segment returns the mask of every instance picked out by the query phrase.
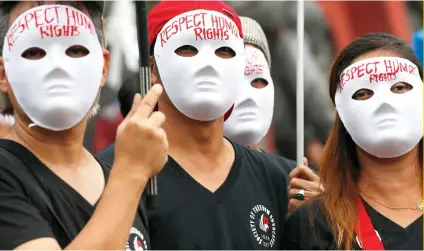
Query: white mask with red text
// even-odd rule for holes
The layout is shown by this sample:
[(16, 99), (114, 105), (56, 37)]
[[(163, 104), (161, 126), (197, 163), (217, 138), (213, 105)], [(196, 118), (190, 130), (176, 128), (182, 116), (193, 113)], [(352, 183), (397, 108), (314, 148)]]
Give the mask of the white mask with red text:
[[(349, 134), (357, 145), (369, 154), (381, 158), (392, 158), (402, 156), (413, 149), (423, 137), (423, 83), (416, 65), (406, 59), (395, 57), (378, 57), (355, 62), (341, 73), (340, 84), (336, 92), (335, 98), (336, 108), (340, 118)], [(408, 89), (408, 83), (413, 89)]]
[[(43, 5), (31, 9), (19, 15), (9, 28), (4, 41), (3, 54), (6, 74), (16, 98), (20, 106), (32, 122), (29, 127), (38, 126), (49, 130), (58, 131), (69, 129), (77, 124), (87, 115), (94, 103), (100, 87), (104, 62), (103, 51), (95, 31), (95, 27), (89, 17), (77, 9), (66, 5)], [(88, 50), (88, 55), (83, 54), (84, 50)]]
[[(264, 54), (258, 49), (254, 47), (248, 46), (245, 49), (246, 56), (244, 78), (241, 94), (236, 102), (230, 117), (224, 122), (224, 135), (234, 141), (245, 146), (251, 146), (257, 144), (267, 133), (271, 124), (273, 115), (274, 99), (274, 85), (270, 74), (270, 70)], [(268, 84), (262, 88), (255, 88), (251, 83), (257, 79), (263, 79)]]
[[(154, 49), (154, 54), (161, 80), (165, 90), (171, 101), (178, 110), (189, 118), (200, 121), (211, 121), (220, 118), (229, 110), (236, 100), (243, 77), (244, 47), (243, 40), (240, 36), (238, 28), (234, 22), (223, 13), (205, 10), (194, 10), (177, 16), (166, 23), (157, 37)], [(188, 45), (194, 47), (197, 51), (196, 55), (188, 57), (177, 55), (175, 51), (179, 48)], [(222, 58), (215, 54), (218, 49), (231, 50), (235, 52), (235, 56), (231, 58)]]

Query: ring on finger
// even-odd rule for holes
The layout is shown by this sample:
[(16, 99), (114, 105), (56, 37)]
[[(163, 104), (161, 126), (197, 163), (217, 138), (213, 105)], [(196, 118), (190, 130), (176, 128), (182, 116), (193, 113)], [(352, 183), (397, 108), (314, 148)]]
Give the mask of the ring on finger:
[(305, 198), (305, 194), (304, 196), (305, 190), (303, 189), (301, 189), (296, 193), (295, 198), (296, 199), (300, 201), (303, 201)]

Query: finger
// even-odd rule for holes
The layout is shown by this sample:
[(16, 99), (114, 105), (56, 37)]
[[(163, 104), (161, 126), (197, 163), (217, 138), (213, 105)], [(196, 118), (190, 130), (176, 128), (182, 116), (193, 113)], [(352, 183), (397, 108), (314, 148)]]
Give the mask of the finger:
[(150, 115), (149, 119), (153, 125), (154, 126), (161, 127), (165, 121), (166, 119), (165, 115), (161, 112), (160, 112), (156, 111), (158, 112), (154, 112)]
[(297, 178), (293, 178), (292, 180), (291, 178), (289, 185), (289, 189), (294, 189), (292, 188), (298, 189), (302, 189), (311, 191), (315, 192), (319, 192), (319, 182), (315, 181), (310, 181), (303, 179)]
[(308, 160), (305, 156), (303, 159), (303, 165), (307, 167), (310, 166), (308, 164)]
[(127, 115), (127, 118), (131, 117), (134, 114), (141, 102), (141, 95), (138, 93), (136, 93), (133, 99), (133, 103), (131, 109)]
[(165, 131), (161, 128), (160, 128), (156, 130), (156, 133), (159, 139), (160, 139), (164, 142), (166, 143), (167, 141), (167, 135)]
[[(318, 193), (314, 191), (304, 190), (304, 195), (305, 201), (309, 200), (311, 198), (315, 197)], [(296, 194), (302, 189), (297, 189), (293, 188), (289, 190), (289, 197), (290, 199), (294, 199), (296, 198)]]
[(298, 166), (300, 167), (296, 167), (289, 175), (290, 178), (296, 178), (294, 177), (301, 178), (311, 181), (318, 181), (320, 180), (318, 175), (313, 172), (309, 167), (303, 166)]
[(154, 109), (163, 91), (163, 87), (159, 84), (156, 84), (152, 86), (152, 87), (146, 95), (142, 100), (140, 105), (137, 108), (136, 113), (143, 118), (148, 118)]
[(292, 212), (303, 204), (303, 202), (295, 199), (290, 199), (289, 202), (288, 210), (290, 214)]

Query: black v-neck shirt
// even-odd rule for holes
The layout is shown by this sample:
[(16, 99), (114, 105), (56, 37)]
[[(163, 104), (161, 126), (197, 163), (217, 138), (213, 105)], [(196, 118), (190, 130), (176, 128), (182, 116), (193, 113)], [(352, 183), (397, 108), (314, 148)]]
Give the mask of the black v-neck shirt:
[[(290, 230), (285, 232), (284, 241), (284, 248), (288, 250), (333, 250), (337, 249), (334, 238), (324, 217), (322, 205), (318, 200), (316, 200), (307, 205), (304, 205), (293, 212), (288, 219), (285, 227)], [(386, 250), (423, 250), (423, 215), (417, 219), (406, 228), (400, 226), (391, 220), (381, 214), (363, 200), (364, 205), (367, 212), (375, 229), (378, 233)], [(355, 240), (353, 244), (353, 249), (362, 249)]]
[(232, 142), (235, 152), (235, 159), (226, 180), (215, 192), (211, 192), (194, 179), (171, 157), (166, 165), (157, 177), (159, 193), (157, 200), (157, 207), (148, 211), (149, 225), (149, 232), (153, 249), (183, 249), (187, 250), (200, 249), (225, 249), (229, 250), (240, 249), (250, 250), (255, 249), (281, 249), (284, 221), (286, 217), (288, 204), (287, 189), (288, 183), (287, 172), (273, 159), (267, 154), (246, 148)]
[[(75, 238), (92, 216), (97, 205), (92, 205), (74, 189), (43, 164), (39, 159), (23, 146), (15, 142), (2, 139), (0, 143), (0, 250), (10, 250), (21, 244), (34, 239), (46, 237), (55, 238), (63, 249)], [(151, 248), (142, 218), (141, 204), (133, 226), (130, 231), (127, 246), (122, 248), (130, 250)], [(105, 163), (99, 162), (102, 168), (106, 185), (109, 175), (110, 167)], [(99, 236), (92, 236), (94, 240)]]
[[(296, 163), (283, 157), (248, 149), (230, 141), (235, 151), (235, 159), (225, 182), (213, 193), (205, 188), (195, 180), (170, 156), (167, 164), (158, 176), (158, 186), (159, 194), (156, 199), (157, 207), (148, 210), (149, 222), (149, 232), (153, 249), (184, 249), (188, 250), (197, 249), (281, 249), (282, 245), (281, 238), (284, 230), (283, 225), (287, 212), (288, 202), (288, 174), (296, 167)], [(110, 164), (114, 162), (114, 145), (112, 144), (97, 154), (98, 158)]]

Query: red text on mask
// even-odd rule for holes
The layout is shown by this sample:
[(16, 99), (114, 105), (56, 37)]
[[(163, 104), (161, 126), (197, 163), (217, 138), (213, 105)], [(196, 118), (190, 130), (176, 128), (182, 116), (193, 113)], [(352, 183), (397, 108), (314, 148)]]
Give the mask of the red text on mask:
[(161, 42), (161, 47), (173, 36), (179, 32), (181, 31), (199, 27), (204, 27), (205, 25), (205, 15), (207, 15), (207, 13), (199, 13), (195, 14), (192, 14), (184, 15), (180, 17), (176, 20), (169, 24), (165, 27), (163, 29), (158, 36)]
[(95, 29), (93, 23), (85, 16), (75, 10), (65, 7), (65, 14), (66, 21), (63, 22), (59, 13), (63, 7), (59, 6), (48, 7), (38, 8), (26, 14), (16, 21), (10, 29), (7, 38), (9, 50), (10, 51), (20, 34), (30, 29), (38, 28), (41, 38), (51, 37), (76, 36), (80, 35), (79, 28), (84, 28), (90, 31), (91, 34), (95, 34)]
[(210, 15), (212, 27), (210, 28), (201, 28), (199, 27), (194, 29), (195, 37), (196, 41), (209, 40), (228, 40), (229, 38), (229, 34), (231, 34), (237, 37), (238, 37), (238, 29), (234, 23), (226, 18), (219, 16), (217, 16), (212, 14)]
[[(159, 33), (158, 37), (161, 43), (161, 48), (167, 43), (170, 38), (182, 31), (189, 30), (193, 30), (195, 39), (196, 41), (209, 40), (227, 40), (231, 37), (228, 35), (232, 34), (237, 37), (239, 37), (238, 29), (234, 22), (233, 22), (227, 18), (207, 13), (199, 13), (193, 14), (184, 15), (175, 20), (171, 23), (164, 27), (162, 31)], [(206, 28), (206, 23), (211, 24), (211, 27)]]
[(255, 74), (262, 74), (264, 71), (264, 69), (266, 66), (262, 64), (252, 64), (250, 65), (246, 65), (244, 73), (245, 76), (249, 76)]
[(359, 65), (354, 66), (343, 72), (340, 77), (340, 89), (342, 90), (347, 83), (352, 80), (362, 78), (365, 74), (370, 83), (378, 83), (376, 82), (395, 80), (397, 73), (404, 72), (415, 76), (419, 76), (416, 66), (411, 64), (407, 62), (399, 62), (398, 60), (387, 59), (383, 60), (380, 60), (373, 62), (364, 63)]

